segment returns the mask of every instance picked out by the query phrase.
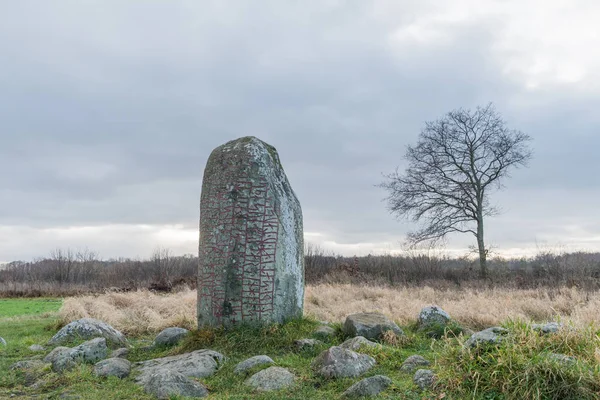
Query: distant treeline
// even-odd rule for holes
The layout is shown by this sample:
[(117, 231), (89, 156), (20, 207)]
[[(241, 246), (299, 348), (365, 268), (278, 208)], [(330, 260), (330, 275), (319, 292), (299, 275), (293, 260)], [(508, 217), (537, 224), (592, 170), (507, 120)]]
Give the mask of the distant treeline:
[[(305, 253), (305, 274), (307, 283), (350, 283), (366, 285), (427, 285), (440, 288), (448, 287), (500, 287), (523, 288), (574, 286), (587, 290), (600, 290), (600, 253), (558, 253), (543, 250), (533, 257), (516, 259), (493, 258), (489, 260), (490, 276), (485, 280), (479, 279), (476, 261), (465, 258), (451, 258), (434, 254), (415, 253), (411, 255), (371, 255), (359, 257), (343, 257), (309, 245)], [(168, 249), (157, 249), (149, 259), (140, 260), (127, 258), (102, 260), (92, 250), (77, 251), (58, 249), (48, 257), (29, 262), (14, 261), (8, 264), (0, 272), (0, 296), (10, 297), (27, 296), (61, 296), (109, 290), (128, 291), (144, 288), (157, 291), (170, 291), (183, 286), (195, 288), (198, 258), (192, 255), (176, 256)]]

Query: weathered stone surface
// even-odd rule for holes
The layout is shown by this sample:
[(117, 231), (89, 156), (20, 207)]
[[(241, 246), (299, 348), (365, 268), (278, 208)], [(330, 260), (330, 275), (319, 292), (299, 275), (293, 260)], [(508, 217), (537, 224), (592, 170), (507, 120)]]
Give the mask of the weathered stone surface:
[(354, 336), (362, 336), (368, 339), (376, 340), (380, 338), (385, 331), (391, 330), (399, 336), (404, 335), (404, 332), (392, 321), (387, 317), (379, 313), (359, 313), (348, 316), (344, 324), (344, 332), (349, 335)]
[(326, 325), (320, 325), (313, 333), (313, 335), (318, 337), (322, 339), (327, 339), (335, 337), (336, 333), (335, 329), (332, 328)]
[(420, 367), (429, 366), (430, 362), (421, 356), (419, 355), (412, 355), (407, 358), (403, 363), (400, 368), (401, 371), (410, 373), (416, 370)]
[(129, 349), (125, 348), (120, 348), (111, 352), (110, 357), (111, 358), (127, 358), (127, 357), (129, 353)]
[(418, 326), (421, 328), (432, 325), (445, 325), (451, 320), (450, 315), (438, 306), (429, 306), (423, 308), (420, 312), (418, 316)]
[(203, 378), (213, 375), (218, 369), (225, 359), (223, 355), (217, 352), (210, 350), (198, 350), (190, 353), (144, 361), (135, 363), (135, 369), (141, 373), (136, 378), (136, 382), (145, 385), (146, 381), (154, 374), (159, 375), (168, 371), (176, 372), (181, 374), (186, 377), (192, 377)]
[(109, 325), (99, 320), (88, 318), (84, 318), (72, 322), (63, 327), (60, 331), (51, 338), (48, 343), (50, 345), (60, 345), (75, 340), (96, 338), (97, 337), (104, 337), (110, 345), (125, 346), (127, 345), (127, 341), (124, 335)]
[(12, 370), (27, 370), (31, 369), (38, 368), (46, 364), (41, 360), (32, 359), (30, 360), (25, 360), (19, 361), (10, 365), (9, 369)]
[(274, 364), (274, 361), (269, 357), (265, 355), (258, 355), (245, 360), (237, 364), (234, 369), (234, 373), (239, 374), (244, 374), (249, 370), (257, 366), (265, 365)]
[(381, 344), (376, 343), (369, 340), (362, 336), (357, 336), (344, 341), (340, 346), (340, 347), (351, 350), (356, 351), (360, 350), (361, 347), (368, 347), (372, 348), (381, 347)]
[(209, 394), (207, 389), (201, 384), (191, 380), (181, 373), (167, 369), (167, 370), (152, 373), (143, 384), (143, 388), (147, 393), (155, 396), (159, 399), (168, 399), (173, 396), (176, 395), (195, 398), (200, 398), (205, 397)]
[(311, 349), (317, 346), (324, 344), (321, 340), (315, 339), (300, 339), (294, 341), (294, 344), (297, 350), (300, 351)]
[(62, 346), (61, 346), (54, 348), (49, 354), (44, 357), (43, 361), (47, 363), (54, 363), (54, 362), (57, 358), (62, 357), (64, 353), (65, 354), (69, 353), (71, 350), (71, 348)]
[(280, 390), (291, 386), (294, 384), (295, 376), (285, 368), (277, 367), (269, 367), (253, 375), (245, 381), (245, 384), (254, 388), (260, 391), (271, 391)]
[(154, 341), (154, 346), (170, 346), (175, 345), (190, 333), (187, 329), (176, 327), (170, 327), (161, 331), (156, 337)]
[(493, 327), (474, 333), (464, 344), (465, 347), (474, 348), (483, 345), (492, 345), (499, 344), (503, 340), (503, 336), (509, 332), (507, 330), (501, 327)]
[(388, 388), (392, 383), (391, 379), (383, 375), (376, 375), (361, 380), (350, 387), (342, 394), (342, 397), (349, 398), (358, 398), (375, 396)]
[(109, 358), (99, 362), (95, 364), (94, 369), (94, 373), (98, 376), (102, 377), (115, 376), (122, 379), (130, 375), (131, 367), (131, 363), (127, 360), (120, 358)]
[(245, 137), (227, 143), (213, 150), (205, 167), (200, 207), (200, 236), (198, 282), (198, 326), (230, 325), (240, 322), (283, 322), (289, 318), (301, 316), (303, 308), (304, 284), (303, 229), (301, 207), (287, 179), (274, 148), (254, 137)]
[(39, 352), (47, 350), (42, 346), (38, 344), (34, 344), (34, 345), (29, 346), (29, 348), (28, 348), (30, 351)]
[(331, 378), (356, 377), (361, 375), (373, 367), (376, 363), (375, 359), (367, 355), (358, 353), (338, 346), (334, 346), (329, 349), (321, 353), (311, 364), (313, 369), (320, 375), (324, 377)]
[(432, 370), (424, 369), (420, 369), (415, 372), (414, 378), (413, 376), (413, 381), (421, 390), (425, 390), (431, 387), (435, 381), (436, 377)]
[(557, 333), (562, 327), (562, 324), (561, 324), (557, 322), (547, 322), (549, 323), (541, 324), (532, 324), (532, 328), (533, 330), (538, 331), (543, 334)]
[(75, 347), (69, 352), (69, 356), (74, 360), (79, 362), (90, 363), (94, 363), (101, 360), (105, 359), (108, 355), (108, 349), (106, 343), (106, 339), (102, 337), (103, 338), (96, 338), (85, 342)]

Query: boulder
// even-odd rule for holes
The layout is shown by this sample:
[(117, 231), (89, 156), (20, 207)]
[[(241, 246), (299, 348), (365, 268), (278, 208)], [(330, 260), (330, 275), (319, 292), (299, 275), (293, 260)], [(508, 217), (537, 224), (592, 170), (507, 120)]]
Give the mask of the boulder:
[(127, 358), (127, 357), (129, 353), (129, 349), (125, 348), (120, 348), (111, 352), (110, 357), (111, 358)]
[(377, 395), (388, 388), (392, 384), (392, 380), (386, 376), (380, 375), (376, 375), (361, 380), (350, 387), (342, 394), (342, 397), (348, 398), (352, 398), (371, 397)]
[(183, 338), (189, 334), (189, 331), (186, 329), (178, 327), (170, 327), (161, 331), (156, 337), (154, 341), (154, 346), (171, 346), (175, 345), (180, 342)]
[(371, 340), (376, 340), (381, 338), (384, 332), (391, 330), (397, 335), (401, 337), (405, 333), (392, 321), (387, 317), (382, 314), (373, 312), (371, 313), (361, 313), (349, 315), (346, 319), (344, 325), (344, 331), (347, 335), (354, 336), (362, 336)]
[(203, 378), (213, 375), (224, 361), (225, 357), (220, 353), (210, 350), (198, 350), (193, 352), (179, 355), (137, 362), (133, 368), (140, 373), (136, 378), (136, 382), (143, 385), (154, 375), (159, 375), (168, 371), (175, 372), (181, 374), (185, 377), (190, 377)]
[(357, 336), (344, 341), (340, 346), (340, 347), (351, 350), (356, 351), (360, 350), (361, 347), (373, 348), (382, 347), (382, 345), (371, 341), (362, 336)]
[(505, 335), (509, 332), (507, 330), (501, 327), (492, 327), (475, 333), (463, 344), (467, 348), (473, 348), (484, 345), (495, 345), (500, 343), (503, 339), (503, 335)]
[(96, 376), (103, 377), (114, 376), (122, 379), (130, 375), (131, 368), (131, 364), (129, 361), (122, 358), (109, 358), (99, 362), (95, 364), (94, 368), (94, 372)]
[(256, 373), (245, 381), (245, 385), (250, 386), (260, 391), (271, 391), (280, 390), (291, 386), (294, 384), (295, 376), (285, 368), (277, 367), (273, 366)]
[(84, 318), (72, 322), (63, 327), (63, 328), (49, 340), (48, 344), (53, 346), (62, 344), (81, 339), (88, 340), (93, 338), (102, 337), (106, 339), (108, 344), (112, 346), (127, 346), (127, 340), (123, 334), (104, 322), (90, 318)]
[(280, 323), (302, 315), (304, 296), (304, 254), (302, 213), (300, 204), (288, 181), (275, 148), (254, 137), (244, 137), (215, 148), (209, 157), (204, 173), (200, 205), (200, 230), (198, 284), (198, 327), (226, 325), (251, 322)]
[(322, 339), (326, 340), (332, 338), (336, 336), (336, 330), (326, 325), (320, 325), (313, 333), (313, 335)]
[(239, 374), (245, 374), (249, 370), (253, 368), (258, 366), (262, 366), (272, 364), (275, 362), (269, 357), (265, 355), (258, 355), (245, 360), (237, 364), (234, 369), (234, 373)]
[(430, 306), (422, 308), (418, 316), (418, 324), (419, 328), (424, 328), (428, 326), (435, 325), (445, 325), (451, 320), (450, 315), (438, 306)]
[(338, 346), (334, 346), (323, 352), (310, 364), (317, 374), (327, 378), (334, 378), (357, 377), (365, 373), (373, 367), (376, 363), (375, 359), (367, 355), (358, 353)]
[(400, 371), (404, 372), (411, 373), (416, 370), (420, 367), (425, 367), (430, 365), (431, 363), (420, 355), (412, 355), (407, 358), (400, 367)]
[(547, 322), (549, 323), (539, 324), (532, 324), (532, 329), (539, 332), (543, 334), (547, 334), (556, 333), (562, 328), (562, 324), (561, 324), (557, 322)]
[(425, 390), (429, 388), (435, 383), (436, 377), (432, 370), (425, 369), (419, 369), (414, 373), (413, 381), (421, 390)]
[(74, 360), (79, 362), (90, 363), (94, 363), (101, 360), (105, 359), (108, 355), (108, 350), (106, 342), (106, 339), (102, 337), (103, 338), (96, 338), (85, 342), (75, 347), (69, 352), (69, 356)]
[(189, 379), (184, 374), (166, 369), (161, 371), (155, 371), (149, 375), (142, 385), (146, 393), (150, 394), (160, 399), (168, 399), (174, 396), (182, 396), (196, 398), (206, 397), (209, 393), (205, 386)]
[(61, 346), (54, 348), (50, 353), (45, 356), (43, 360), (46, 363), (54, 363), (55, 360), (70, 352), (72, 348)]
[(324, 344), (325, 343), (320, 340), (316, 339), (300, 339), (294, 341), (294, 345), (296, 348), (296, 350), (301, 351), (311, 349), (317, 346)]
[(47, 350), (42, 346), (38, 344), (34, 344), (30, 346), (28, 348), (30, 351), (39, 352)]

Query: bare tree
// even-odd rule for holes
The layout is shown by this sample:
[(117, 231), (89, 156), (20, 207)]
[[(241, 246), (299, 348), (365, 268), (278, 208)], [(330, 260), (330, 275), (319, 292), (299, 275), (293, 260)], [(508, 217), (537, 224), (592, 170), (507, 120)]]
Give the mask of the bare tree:
[(477, 241), (481, 277), (487, 277), (487, 249), (484, 242), (484, 217), (497, 214), (498, 210), (490, 205), (489, 195), (492, 190), (502, 188), (501, 182), (512, 168), (527, 165), (532, 155), (528, 142), (532, 139), (522, 132), (508, 129), (505, 122), (491, 103), (475, 110), (459, 109), (450, 112), (440, 119), (426, 124), (415, 147), (408, 146), (405, 156), (408, 166), (404, 173), (395, 172), (385, 176), (387, 180), (379, 185), (388, 191), (387, 201), (390, 212), (399, 217), (407, 217), (416, 222), (425, 222), (421, 228), (408, 234), (407, 242), (412, 245), (424, 242), (436, 242), (445, 238), (447, 234), (456, 232), (473, 234)]

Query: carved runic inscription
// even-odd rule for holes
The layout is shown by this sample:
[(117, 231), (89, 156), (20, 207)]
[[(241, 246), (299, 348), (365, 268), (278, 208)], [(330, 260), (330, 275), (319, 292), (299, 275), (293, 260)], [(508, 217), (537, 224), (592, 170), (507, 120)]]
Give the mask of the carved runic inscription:
[(201, 232), (206, 236), (201, 238), (201, 260), (198, 280), (200, 295), (214, 321), (218, 323), (233, 323), (245, 320), (261, 320), (263, 314), (272, 314), (274, 306), (275, 267), (279, 222), (274, 196), (269, 192), (269, 186), (264, 177), (254, 176), (251, 172), (240, 174), (240, 162), (229, 165), (222, 165), (219, 179), (210, 183), (201, 199), (201, 208), (205, 214), (202, 220)]

